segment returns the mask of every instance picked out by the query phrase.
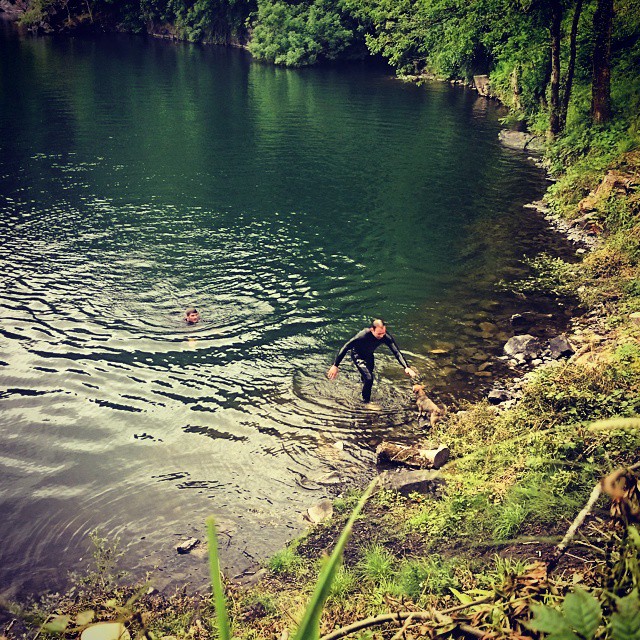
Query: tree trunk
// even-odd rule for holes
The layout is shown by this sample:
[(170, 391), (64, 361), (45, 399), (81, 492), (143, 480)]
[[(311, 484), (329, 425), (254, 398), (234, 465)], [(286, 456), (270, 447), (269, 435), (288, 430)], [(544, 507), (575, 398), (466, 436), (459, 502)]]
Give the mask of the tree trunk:
[(560, 55), (562, 12), (560, 0), (552, 0), (551, 5), (550, 39), (551, 41), (551, 69), (550, 92), (550, 109), (549, 136), (554, 139), (560, 130)]
[(595, 38), (593, 57), (593, 70), (591, 115), (595, 124), (602, 124), (608, 122), (611, 117), (610, 82), (610, 64), (612, 27), (614, 11), (613, 0), (598, 0), (593, 22)]
[(548, 102), (546, 93), (551, 77), (551, 53), (550, 48), (548, 48), (544, 68), (544, 76), (539, 87), (536, 87), (534, 91), (534, 97), (538, 102), (542, 110), (546, 111), (548, 108)]
[(519, 68), (517, 64), (516, 64), (510, 76), (512, 92), (513, 92), (513, 108), (521, 112), (522, 108), (521, 98), (520, 97), (521, 93), (519, 81)]
[(583, 0), (577, 0), (574, 12), (570, 36), (570, 51), (566, 79), (564, 85), (564, 89), (560, 115), (560, 130), (563, 131), (566, 126), (567, 115), (570, 99), (575, 68), (577, 31), (582, 8)]

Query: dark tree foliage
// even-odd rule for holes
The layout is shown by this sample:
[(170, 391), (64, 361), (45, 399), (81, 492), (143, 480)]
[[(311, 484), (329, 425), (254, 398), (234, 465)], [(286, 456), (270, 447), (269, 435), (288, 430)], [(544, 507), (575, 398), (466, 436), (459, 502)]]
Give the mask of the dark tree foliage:
[(246, 36), (248, 18), (256, 9), (256, 0), (30, 0), (29, 9), (22, 18), (22, 23), (33, 30), (60, 31), (82, 28), (89, 29), (115, 29), (136, 32), (144, 31), (191, 41), (227, 44), (243, 40)]

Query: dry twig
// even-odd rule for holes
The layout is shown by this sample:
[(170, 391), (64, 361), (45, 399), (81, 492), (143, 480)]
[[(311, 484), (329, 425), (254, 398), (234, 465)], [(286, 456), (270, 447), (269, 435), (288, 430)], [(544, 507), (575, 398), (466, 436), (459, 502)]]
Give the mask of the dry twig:
[[(602, 493), (602, 484), (600, 480), (594, 487), (588, 500), (584, 507), (579, 513), (567, 531), (562, 541), (557, 546), (551, 559), (547, 565), (548, 571), (552, 571), (555, 568), (582, 524), (587, 516)], [(634, 470), (640, 468), (640, 462), (628, 467), (629, 470)]]

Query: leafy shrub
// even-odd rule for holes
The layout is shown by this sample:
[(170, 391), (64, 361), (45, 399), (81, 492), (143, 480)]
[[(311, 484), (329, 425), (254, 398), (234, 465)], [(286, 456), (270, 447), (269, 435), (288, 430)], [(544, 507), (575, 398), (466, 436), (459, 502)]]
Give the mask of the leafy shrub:
[(446, 593), (451, 587), (459, 588), (460, 584), (456, 571), (459, 561), (445, 559), (439, 555), (434, 554), (424, 559), (407, 561), (400, 568), (398, 582), (403, 592), (415, 601), (425, 594), (434, 594), (438, 595)]
[(259, 0), (257, 17), (253, 30), (249, 50), (256, 57), (276, 64), (290, 66), (301, 66), (310, 65), (320, 60), (334, 60), (349, 47), (353, 39), (353, 31), (345, 25), (336, 0), (313, 0), (292, 5), (282, 0)]

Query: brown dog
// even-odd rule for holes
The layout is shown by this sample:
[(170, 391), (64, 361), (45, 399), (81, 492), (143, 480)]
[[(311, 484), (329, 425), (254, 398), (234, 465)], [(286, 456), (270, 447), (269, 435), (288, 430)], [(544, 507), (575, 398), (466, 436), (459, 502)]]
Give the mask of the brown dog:
[(413, 391), (416, 396), (416, 402), (418, 409), (418, 418), (424, 416), (428, 416), (432, 427), (446, 415), (447, 411), (445, 406), (439, 407), (425, 394), (425, 385), (415, 384), (413, 387)]

